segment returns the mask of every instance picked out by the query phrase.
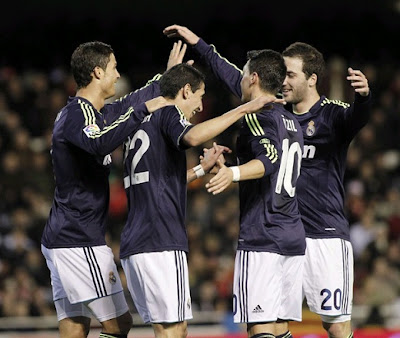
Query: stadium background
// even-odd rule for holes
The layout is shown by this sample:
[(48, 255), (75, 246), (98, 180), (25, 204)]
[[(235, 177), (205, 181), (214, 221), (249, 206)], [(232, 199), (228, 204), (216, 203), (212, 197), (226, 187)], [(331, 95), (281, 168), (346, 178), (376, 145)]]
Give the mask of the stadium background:
[[(222, 0), (185, 1), (83, 1), (71, 0), (67, 2), (53, 1), (15, 1), (7, 4), (0, 13), (0, 326), (0, 337), (56, 337), (56, 329), (47, 268), (39, 250), (40, 236), (51, 202), (54, 187), (49, 153), (51, 129), (56, 113), (65, 103), (67, 96), (74, 94), (74, 84), (69, 74), (69, 58), (74, 48), (81, 42), (97, 39), (110, 43), (114, 48), (122, 78), (119, 84), (119, 95), (142, 86), (155, 74), (164, 70), (172, 41), (163, 36), (162, 28), (173, 23), (186, 25), (208, 42), (215, 44), (221, 53), (240, 67), (244, 65), (246, 50), (271, 48), (280, 51), (293, 41), (303, 41), (313, 44), (324, 53), (329, 69), (329, 75), (324, 87), (330, 98), (351, 100), (352, 93), (345, 79), (347, 66), (362, 69), (368, 77), (375, 98), (372, 120), (360, 133), (350, 148), (346, 176), (346, 211), (350, 221), (356, 258), (354, 313), (355, 337), (398, 337), (400, 328), (400, 192), (399, 130), (400, 76), (398, 37), (400, 30), (400, 1), (352, 0), (287, 2), (248, 1), (238, 4)], [(236, 186), (220, 196), (212, 197), (205, 192), (206, 177), (188, 186), (188, 211), (187, 224), (191, 250), (189, 262), (195, 319), (189, 329), (190, 337), (244, 337), (242, 327), (231, 324), (231, 284), (233, 260), (238, 227), (238, 203)], [(119, 148), (113, 153), (114, 167), (110, 180), (111, 197), (108, 241), (118, 256), (118, 237), (126, 215), (126, 202), (121, 183), (121, 152)], [(199, 61), (197, 66), (207, 74), (207, 93), (204, 100), (204, 112), (198, 116), (198, 121), (215, 116), (238, 104), (213, 78)], [(305, 309), (303, 323), (293, 326), (294, 337), (323, 337), (317, 318)], [(237, 128), (237, 124), (217, 138), (218, 142), (233, 147)], [(134, 306), (130, 304), (136, 320), (132, 335), (152, 336), (135, 314)], [(195, 164), (201, 151), (201, 147), (188, 151), (188, 168)], [(96, 337), (96, 322), (92, 336)]]

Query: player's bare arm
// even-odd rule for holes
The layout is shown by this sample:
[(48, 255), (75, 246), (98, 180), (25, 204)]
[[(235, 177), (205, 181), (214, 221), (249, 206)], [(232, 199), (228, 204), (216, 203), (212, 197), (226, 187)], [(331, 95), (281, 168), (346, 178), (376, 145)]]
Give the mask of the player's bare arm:
[(265, 168), (262, 162), (258, 159), (254, 159), (242, 165), (238, 166), (231, 167), (227, 167), (217, 160), (217, 165), (219, 169), (218, 173), (213, 177), (210, 180), (206, 185), (207, 191), (215, 195), (220, 193), (224, 191), (232, 182), (236, 182), (246, 180), (257, 179), (263, 177), (265, 172)]
[(183, 140), (186, 144), (192, 147), (197, 146), (207, 141), (221, 133), (241, 118), (248, 113), (257, 113), (268, 104), (273, 102), (280, 103), (285, 103), (284, 99), (279, 99), (272, 95), (262, 95), (257, 98), (239, 106), (217, 117), (203, 122), (196, 125), (185, 134)]
[(176, 37), (180, 37), (185, 40), (188, 44), (193, 45), (197, 44), (200, 38), (190, 30), (186, 27), (178, 25), (175, 25), (177, 24), (166, 27), (163, 31), (163, 32), (167, 37), (171, 38)]
[(365, 76), (360, 70), (355, 70), (350, 67), (348, 69), (348, 73), (347, 80), (351, 81), (351, 86), (356, 90), (354, 91), (358, 93), (362, 96), (368, 96), (370, 91), (367, 78)]

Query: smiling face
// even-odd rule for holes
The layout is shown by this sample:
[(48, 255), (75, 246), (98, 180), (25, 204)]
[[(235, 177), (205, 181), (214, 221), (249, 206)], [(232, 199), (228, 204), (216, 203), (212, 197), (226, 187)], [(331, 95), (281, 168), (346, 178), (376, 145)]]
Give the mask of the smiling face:
[(184, 110), (185, 117), (189, 120), (194, 117), (196, 113), (201, 112), (203, 109), (203, 105), (202, 101), (203, 97), (205, 94), (205, 84), (201, 83), (200, 87), (194, 92), (192, 92), (190, 85), (186, 85), (183, 90), (185, 91), (186, 98), (186, 102)]
[[(116, 91), (115, 85), (119, 78), (120, 78), (120, 74), (117, 70), (117, 64), (116, 59), (114, 54), (113, 53), (110, 55), (110, 59), (107, 65), (105, 70), (101, 69), (102, 76), (101, 81), (101, 89), (106, 99), (111, 97), (115, 95)], [(98, 68), (100, 67), (95, 67)]]
[(307, 80), (306, 75), (303, 71), (303, 62), (300, 58), (294, 57), (284, 57), (287, 70), (287, 74), (284, 81), (282, 89), (282, 93), (285, 101), (289, 103), (296, 104), (303, 101), (306, 97), (308, 92), (310, 78)]

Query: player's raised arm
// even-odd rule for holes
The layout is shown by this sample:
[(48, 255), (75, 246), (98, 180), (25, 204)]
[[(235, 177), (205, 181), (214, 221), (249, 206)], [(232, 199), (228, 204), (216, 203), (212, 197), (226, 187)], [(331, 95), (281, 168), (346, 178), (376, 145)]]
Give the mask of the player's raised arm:
[(166, 36), (170, 38), (179, 37), (185, 40), (188, 44), (193, 45), (194, 45), (198, 42), (200, 38), (194, 33), (189, 29), (186, 27), (174, 24), (174, 25), (169, 26), (164, 29), (163, 32)]
[[(176, 42), (174, 42), (173, 47), (170, 52), (170, 53), (167, 65), (167, 70), (178, 64), (182, 63), (187, 49), (187, 45), (181, 42), (183, 41), (179, 40)], [(187, 61), (187, 63), (191, 65), (195, 62), (192, 60)]]
[(355, 70), (350, 67), (348, 69), (348, 73), (347, 80), (349, 80), (356, 93), (358, 93), (362, 96), (368, 96), (370, 92), (368, 81), (365, 75), (359, 70)]

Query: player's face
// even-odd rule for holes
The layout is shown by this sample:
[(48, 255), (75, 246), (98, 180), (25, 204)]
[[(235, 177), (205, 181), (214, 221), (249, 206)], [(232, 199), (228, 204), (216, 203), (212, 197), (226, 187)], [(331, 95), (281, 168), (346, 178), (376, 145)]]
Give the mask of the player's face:
[(104, 95), (106, 99), (111, 97), (115, 95), (116, 91), (115, 85), (119, 78), (120, 78), (120, 74), (117, 70), (117, 64), (116, 59), (114, 54), (110, 54), (110, 60), (107, 65), (102, 81), (102, 88)]
[(189, 116), (187, 116), (188, 120), (190, 120), (197, 113), (202, 111), (203, 109), (203, 105), (202, 100), (205, 93), (205, 85), (203, 82), (195, 92), (192, 92), (192, 94), (190, 97), (190, 101), (188, 106), (188, 110)]
[(303, 69), (303, 63), (301, 59), (296, 57), (284, 57), (285, 62), (287, 69), (287, 73), (283, 84), (282, 91), (283, 97), (288, 103), (297, 104), (305, 100), (308, 92), (308, 82), (305, 74), (302, 69)]
[(240, 84), (241, 88), (242, 95), (241, 100), (243, 102), (247, 102), (251, 100), (250, 87), (251, 82), (250, 80), (249, 61), (245, 64), (245, 65), (243, 69), (242, 79)]

